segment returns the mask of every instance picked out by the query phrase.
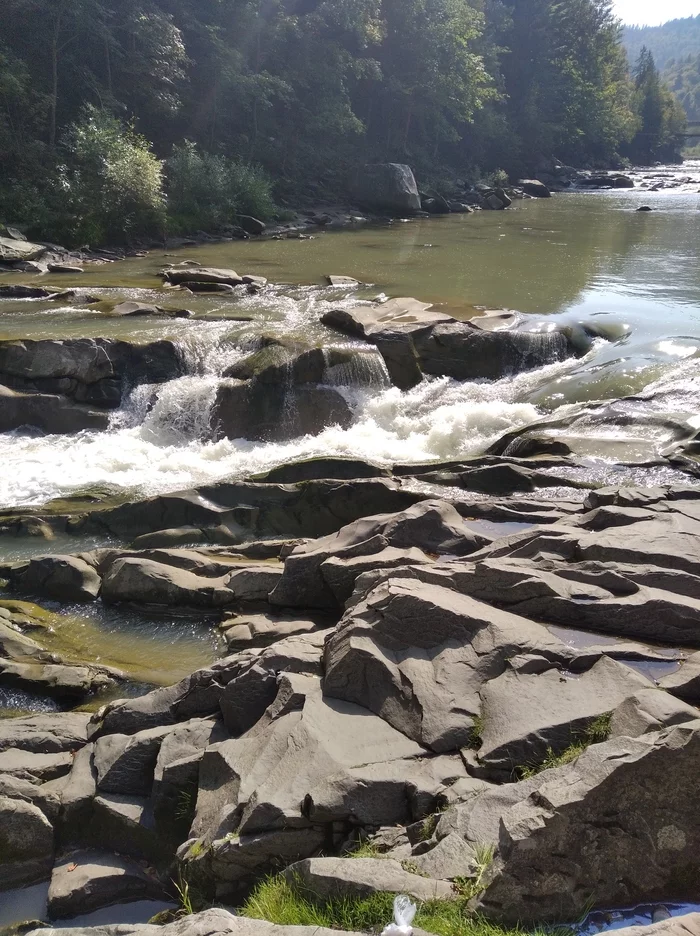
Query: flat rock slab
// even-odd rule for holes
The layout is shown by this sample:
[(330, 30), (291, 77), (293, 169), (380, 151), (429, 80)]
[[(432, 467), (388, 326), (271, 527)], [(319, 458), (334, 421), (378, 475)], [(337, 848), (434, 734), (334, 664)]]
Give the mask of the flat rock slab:
[(348, 309), (334, 309), (322, 316), (322, 322), (328, 326), (357, 337), (367, 338), (381, 331), (396, 327), (409, 330), (435, 324), (456, 321), (453, 317), (438, 311), (431, 304), (422, 302), (413, 298), (394, 298), (380, 305), (361, 305)]
[(26, 261), (35, 259), (45, 253), (46, 249), (43, 245), (34, 244), (29, 241), (11, 238), (0, 237), (0, 260), (4, 262)]
[(19, 749), (39, 754), (50, 754), (74, 751), (87, 743), (87, 725), (91, 715), (80, 713), (61, 713), (0, 720), (0, 752), (13, 749)]
[[(44, 928), (34, 930), (27, 936), (217, 936), (221, 934), (225, 936), (338, 936), (337, 930), (314, 926), (289, 926), (273, 924), (267, 921), (236, 916), (222, 909), (215, 908), (185, 917), (165, 926), (142, 924), (125, 924), (88, 927), (74, 927), (56, 929)], [(364, 936), (359, 933), (348, 932), (346, 936)]]
[(376, 893), (402, 893), (421, 901), (440, 899), (453, 899), (457, 896), (454, 889), (447, 881), (430, 879), (404, 870), (400, 862), (387, 858), (310, 858), (290, 865), (283, 874), (292, 887), (300, 890), (307, 899), (317, 900), (322, 903), (331, 899), (342, 898), (363, 899)]
[(48, 877), (51, 867), (54, 849), (53, 827), (42, 811), (35, 805), (22, 799), (8, 797), (0, 795), (0, 890), (27, 885)]
[(146, 873), (140, 865), (133, 861), (113, 854), (89, 850), (68, 854), (54, 866), (48, 896), (48, 912), (51, 919), (60, 919), (86, 913), (108, 906), (133, 900), (163, 897), (163, 890), (158, 881)]
[(191, 282), (221, 284), (231, 286), (243, 284), (243, 279), (236, 271), (228, 269), (199, 267), (195, 269), (173, 269), (165, 272), (165, 278), (171, 283), (176, 285), (185, 284)]

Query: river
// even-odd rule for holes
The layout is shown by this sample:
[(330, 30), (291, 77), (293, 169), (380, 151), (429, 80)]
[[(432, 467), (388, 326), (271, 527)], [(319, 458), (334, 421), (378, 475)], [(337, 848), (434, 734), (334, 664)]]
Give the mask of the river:
[[(379, 464), (449, 460), (479, 454), (506, 431), (533, 423), (560, 407), (584, 401), (616, 399), (645, 390), (660, 391), (675, 418), (698, 419), (696, 400), (700, 362), (700, 267), (696, 259), (700, 237), (700, 164), (686, 164), (682, 172), (697, 180), (674, 191), (623, 191), (562, 194), (548, 200), (525, 200), (506, 212), (483, 212), (317, 234), (314, 238), (239, 242), (192, 247), (90, 268), (81, 276), (40, 277), (41, 283), (87, 287), (105, 299), (128, 298), (187, 307), (196, 314), (191, 320), (106, 318), (99, 306), (89, 310), (38, 301), (6, 301), (0, 304), (0, 338), (25, 338), (114, 336), (142, 340), (171, 336), (183, 346), (189, 375), (158, 388), (156, 401), (138, 387), (113, 418), (109, 431), (47, 437), (8, 434), (0, 437), (0, 506), (30, 505), (92, 486), (144, 494), (160, 493), (223, 478), (242, 477), (298, 457), (320, 454), (360, 457)], [(279, 444), (253, 444), (244, 440), (212, 442), (208, 435), (208, 416), (219, 374), (262, 333), (294, 333), (319, 342), (343, 344), (317, 321), (324, 310), (381, 294), (411, 296), (440, 304), (460, 318), (478, 315), (477, 307), (513, 309), (532, 317), (545, 330), (551, 323), (589, 321), (605, 324), (615, 340), (598, 341), (587, 356), (493, 383), (461, 383), (434, 378), (405, 393), (379, 382), (369, 391), (348, 389), (356, 419), (350, 429), (327, 428), (320, 436)], [(183, 259), (265, 275), (273, 286), (254, 297), (192, 296), (162, 289), (158, 270)], [(627, 432), (579, 424), (576, 433), (587, 437), (580, 453), (596, 461), (643, 460), (669, 440), (655, 427), (630, 426)], [(327, 273), (351, 275), (367, 286), (356, 292), (322, 287)], [(641, 203), (653, 207), (653, 212), (636, 212)], [(3, 282), (18, 282), (17, 274), (0, 278)]]

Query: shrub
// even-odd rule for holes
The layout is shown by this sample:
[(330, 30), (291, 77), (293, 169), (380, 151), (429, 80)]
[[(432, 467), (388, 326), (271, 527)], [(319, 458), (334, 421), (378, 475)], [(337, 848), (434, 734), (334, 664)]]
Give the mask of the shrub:
[(275, 213), (271, 182), (261, 168), (221, 156), (200, 151), (196, 144), (186, 140), (184, 144), (175, 147), (171, 156), (166, 163), (166, 176), (169, 222), (171, 230), (186, 233), (199, 229), (216, 230), (234, 222), (237, 214), (252, 215), (262, 220), (270, 219)]
[(70, 127), (62, 146), (66, 158), (50, 201), (55, 221), (51, 226), (53, 236), (72, 245), (127, 242), (137, 237), (162, 233), (165, 217), (165, 206), (162, 189), (162, 164), (152, 152), (147, 140), (107, 111), (88, 106), (84, 110), (82, 119)]

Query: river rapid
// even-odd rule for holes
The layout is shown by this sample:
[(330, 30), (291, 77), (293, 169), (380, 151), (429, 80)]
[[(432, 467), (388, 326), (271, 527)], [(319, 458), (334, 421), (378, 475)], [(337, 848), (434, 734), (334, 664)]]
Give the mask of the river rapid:
[[(82, 276), (21, 276), (21, 282), (86, 287), (107, 300), (130, 299), (190, 308), (193, 319), (109, 319), (98, 305), (90, 310), (30, 299), (0, 302), (1, 338), (121, 337), (140, 342), (168, 336), (180, 344), (188, 375), (155, 388), (135, 387), (105, 432), (83, 432), (76, 436), (42, 436), (10, 433), (0, 437), (0, 506), (39, 505), (52, 498), (95, 487), (147, 496), (225, 478), (242, 478), (295, 459), (322, 454), (362, 458), (379, 465), (453, 460), (481, 454), (504, 433), (539, 421), (576, 404), (646, 394), (633, 412), (659, 412), (700, 428), (697, 401), (700, 371), (700, 164), (687, 163), (681, 170), (658, 170), (690, 179), (674, 191), (633, 190), (559, 194), (551, 199), (516, 201), (512, 209), (321, 233), (312, 238), (238, 242), (191, 247), (89, 268)], [(610, 340), (597, 340), (588, 355), (500, 381), (459, 383), (446, 378), (429, 378), (407, 393), (390, 386), (379, 357), (370, 380), (350, 373), (337, 377), (356, 417), (349, 429), (327, 427), (323, 433), (282, 444), (257, 444), (244, 439), (211, 441), (208, 417), (221, 371), (250, 351), (261, 334), (294, 335), (331, 346), (348, 342), (319, 324), (321, 313), (381, 295), (408, 295), (439, 304), (458, 318), (480, 315), (479, 307), (515, 310), (529, 318), (529, 328), (590, 321), (604, 326)], [(572, 431), (597, 480), (618, 461), (648, 461), (672, 441), (672, 433), (637, 418), (615, 426), (583, 414)], [(273, 284), (255, 297), (193, 296), (162, 288), (158, 272), (163, 266), (184, 260), (263, 275)], [(365, 285), (356, 290), (322, 287), (328, 273), (350, 275)], [(19, 282), (20, 274), (0, 277), (2, 282)], [(644, 203), (652, 212), (635, 211)]]

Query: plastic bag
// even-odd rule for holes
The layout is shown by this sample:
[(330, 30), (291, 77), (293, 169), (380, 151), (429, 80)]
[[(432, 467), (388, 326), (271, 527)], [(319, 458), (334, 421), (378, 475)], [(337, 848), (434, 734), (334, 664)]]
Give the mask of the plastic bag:
[(411, 936), (413, 931), (412, 924), (414, 918), (417, 911), (416, 905), (406, 895), (398, 895), (394, 901), (394, 922), (386, 926), (382, 932), (381, 936)]

